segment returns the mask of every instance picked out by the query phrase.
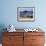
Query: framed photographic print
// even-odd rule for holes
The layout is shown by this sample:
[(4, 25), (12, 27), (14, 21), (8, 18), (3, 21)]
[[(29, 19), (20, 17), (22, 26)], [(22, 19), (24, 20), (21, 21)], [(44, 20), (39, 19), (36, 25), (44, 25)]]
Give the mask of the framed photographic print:
[(35, 20), (35, 8), (33, 7), (18, 7), (17, 10), (17, 19), (18, 21), (27, 22), (25, 21), (29, 22), (28, 21), (30, 22)]

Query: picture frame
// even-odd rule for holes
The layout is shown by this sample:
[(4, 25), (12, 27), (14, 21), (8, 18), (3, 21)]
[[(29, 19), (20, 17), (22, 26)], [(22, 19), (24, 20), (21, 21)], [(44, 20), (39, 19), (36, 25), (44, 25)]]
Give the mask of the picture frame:
[(35, 7), (18, 7), (17, 10), (17, 21), (22, 22), (27, 22), (30, 21), (28, 22), (35, 21)]

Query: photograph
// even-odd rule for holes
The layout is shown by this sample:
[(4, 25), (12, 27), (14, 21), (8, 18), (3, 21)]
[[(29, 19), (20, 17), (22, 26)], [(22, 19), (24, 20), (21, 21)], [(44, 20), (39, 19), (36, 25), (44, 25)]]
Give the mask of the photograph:
[(18, 7), (17, 10), (17, 20), (20, 21), (34, 21), (35, 19), (35, 15), (34, 17), (35, 13), (35, 8), (33, 7)]

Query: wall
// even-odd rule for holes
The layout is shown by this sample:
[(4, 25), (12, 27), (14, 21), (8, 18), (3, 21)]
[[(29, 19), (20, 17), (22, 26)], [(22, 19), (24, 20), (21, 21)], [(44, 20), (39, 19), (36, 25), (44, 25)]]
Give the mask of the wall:
[[(45, 0), (40, 1), (42, 0), (1, 0), (1, 11), (0, 20), (0, 24), (4, 24), (6, 26), (10, 24), (12, 24), (17, 28), (27, 28), (31, 27), (29, 28), (34, 27), (40, 27), (38, 26), (46, 28), (46, 20), (45, 22), (46, 18), (46, 10), (45, 3), (46, 5), (45, 1), (46, 2)], [(17, 19), (17, 7), (35, 7), (35, 21), (33, 22), (18, 22)]]

